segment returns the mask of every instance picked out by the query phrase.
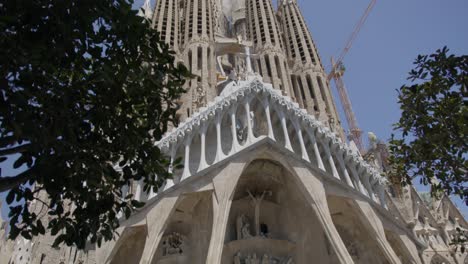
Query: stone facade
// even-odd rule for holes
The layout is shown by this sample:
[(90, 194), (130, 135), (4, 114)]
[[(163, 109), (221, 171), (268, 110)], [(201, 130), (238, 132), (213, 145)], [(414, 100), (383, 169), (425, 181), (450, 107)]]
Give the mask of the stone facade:
[[(281, 2), (276, 13), (270, 0), (233, 1), (230, 10), (216, 0), (159, 0), (153, 12), (143, 12), (151, 19), (165, 41), (176, 51), (179, 62), (186, 64), (198, 77), (187, 84), (188, 93), (182, 98), (180, 116), (183, 122), (155, 144), (174, 161), (180, 157), (184, 168), (172, 170), (173, 175), (157, 193), (143, 193), (141, 182), (135, 182), (125, 193), (131, 192), (146, 205), (129, 219), (122, 218), (118, 238), (97, 248), (90, 245), (84, 252), (68, 247), (51, 249), (53, 237), (47, 236), (28, 241), (22, 239), (0, 242), (1, 264), (25, 263), (44, 264), (53, 263), (82, 264), (107, 263), (182, 264), (186, 263), (233, 264), (351, 263), (360, 264), (468, 264), (467, 255), (453, 249), (449, 244), (457, 228), (468, 229), (467, 222), (450, 199), (433, 200), (425, 194), (419, 194), (411, 187), (400, 187), (384, 176), (388, 169), (386, 147), (374, 141), (364, 155), (345, 142), (336, 109), (319, 56), (296, 1), (286, 0)], [(34, 208), (39, 214), (42, 208)]]

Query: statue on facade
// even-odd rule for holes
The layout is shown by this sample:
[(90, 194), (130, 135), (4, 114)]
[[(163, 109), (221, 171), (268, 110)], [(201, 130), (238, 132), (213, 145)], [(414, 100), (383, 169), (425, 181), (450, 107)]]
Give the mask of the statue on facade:
[(199, 82), (198, 81), (195, 94), (195, 98), (194, 102), (195, 106), (196, 109), (200, 109), (200, 108), (205, 106), (206, 104), (206, 92), (203, 88), (201, 83)]
[(238, 240), (251, 238), (252, 237), (250, 229), (250, 226), (249, 219), (243, 214), (237, 218), (236, 223), (237, 238)]
[(182, 249), (183, 241), (183, 236), (178, 233), (175, 232), (169, 235), (168, 235), (162, 240), (162, 244), (163, 256), (175, 255), (182, 254), (183, 252), (183, 247)]
[(247, 191), (249, 195), (252, 200), (252, 203), (254, 207), (255, 211), (255, 234), (256, 236), (260, 236), (261, 232), (260, 227), (260, 205), (264, 198), (267, 194), (271, 196), (273, 192), (269, 191), (264, 191), (260, 194), (253, 194), (249, 191)]
[(237, 252), (237, 253), (234, 257), (234, 264), (294, 264), (293, 258), (289, 257), (285, 258), (281, 258), (275, 257), (266, 253), (262, 256), (258, 258), (256, 253), (251, 254), (247, 254), (244, 258), (240, 252)]
[(242, 257), (240, 252), (238, 252), (234, 257), (234, 264), (239, 264), (243, 263), (241, 261), (241, 257)]

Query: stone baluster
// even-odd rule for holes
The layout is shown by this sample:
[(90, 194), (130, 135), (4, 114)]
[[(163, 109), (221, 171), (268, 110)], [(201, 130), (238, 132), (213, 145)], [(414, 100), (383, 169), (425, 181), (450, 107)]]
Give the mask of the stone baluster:
[(134, 194), (134, 199), (138, 201), (142, 201), (143, 199), (143, 195), (142, 197), (143, 191), (143, 183), (144, 185), (143, 179), (141, 179), (137, 182), (136, 186), (135, 195)]
[(192, 136), (187, 136), (184, 142), (184, 165), (182, 176), (180, 181), (182, 181), (186, 179), (191, 176), (190, 169), (190, 149), (192, 138)]
[(378, 196), (381, 206), (387, 209), (388, 209), (386, 201), (385, 192), (385, 188), (383, 184), (379, 183), (377, 183), (376, 186), (376, 188)]
[(123, 187), (122, 185), (122, 198), (126, 199), (125, 198), (128, 194), (129, 190), (129, 186), (128, 185), (124, 185)]
[[(175, 142), (171, 144), (171, 149), (170, 156), (171, 156), (169, 169), (169, 173), (173, 174), (174, 172), (174, 163), (176, 158), (177, 144), (176, 142)], [(166, 190), (174, 186), (174, 182), (173, 179), (166, 179), (166, 184), (165, 182), (164, 190)]]
[(307, 134), (309, 137), (309, 139), (313, 147), (315, 157), (317, 162), (318, 168), (324, 171), (325, 171), (325, 167), (321, 156), (320, 151), (318, 147), (318, 144), (316, 139), (315, 134), (312, 128), (307, 128)]
[(289, 136), (286, 119), (284, 112), (283, 113), (282, 109), (277, 109), (278, 111), (278, 116), (279, 116), (283, 132), (285, 141), (285, 148), (293, 152), (293, 148), (292, 148)]
[(247, 99), (246, 99), (244, 103), (245, 115), (246, 113), (247, 127), (248, 132), (247, 136), (246, 145), (249, 145), (254, 141), (255, 137), (253, 133), (253, 129), (252, 125), (253, 121), (252, 116), (250, 110), (250, 104), (251, 98)]
[(360, 179), (359, 174), (356, 168), (356, 164), (353, 164), (355, 163), (351, 161), (351, 164), (349, 165), (350, 171), (355, 182), (355, 188), (363, 194), (365, 195), (369, 195), (368, 194)]
[[(379, 188), (381, 184), (379, 182), (377, 177), (373, 175), (371, 175), (370, 180), (372, 190), (374, 195), (373, 196), (374, 201), (381, 203), (380, 195), (379, 191), (380, 192)], [(383, 203), (382, 206), (384, 205)]]
[(148, 195), (148, 200), (149, 200), (157, 196), (157, 195), (156, 191), (155, 193), (152, 186), (150, 189), (149, 197)]
[(215, 163), (216, 163), (224, 159), (225, 157), (224, 152), (223, 154), (222, 146), (221, 129), (222, 115), (221, 113), (217, 113), (215, 118), (216, 136), (216, 142), (217, 146), (216, 150)]
[(208, 167), (208, 165), (206, 161), (206, 136), (208, 125), (208, 124), (207, 120), (203, 120), (205, 121), (201, 124), (200, 131), (200, 145), (201, 143), (200, 164), (198, 170), (199, 171), (200, 171)]
[(240, 150), (240, 145), (237, 138), (236, 115), (237, 107), (232, 107), (234, 108), (231, 108), (229, 113), (231, 118), (231, 125), (232, 143), (232, 147), (230, 153), (231, 156), (233, 154)]
[(275, 140), (275, 138), (273, 130), (271, 117), (270, 108), (270, 103), (268, 99), (269, 98), (266, 98), (262, 100), (262, 102), (264, 109), (267, 121), (268, 131), (268, 137), (274, 140)]
[(416, 201), (416, 206), (413, 207), (415, 207), (414, 218), (414, 222), (416, 223), (418, 221), (420, 209), (420, 202), (418, 201)]
[(323, 145), (326, 157), (328, 161), (332, 171), (331, 172), (334, 177), (341, 180), (335, 164), (329, 144), (328, 139), (324, 138), (324, 141), (322, 145)]
[(344, 153), (339, 150), (341, 149), (339, 149), (335, 152), (337, 153), (336, 157), (340, 167), (343, 172), (345, 179), (348, 185), (354, 188), (354, 186), (351, 179), (347, 168), (346, 167), (343, 157), (343, 155)]
[(370, 199), (375, 200), (375, 198), (372, 187), (370, 183), (370, 176), (365, 169), (361, 169), (361, 179), (367, 191), (369, 198), (372, 198)]
[(298, 119), (296, 118), (292, 120), (293, 125), (296, 131), (299, 141), (301, 150), (302, 158), (303, 159), (309, 162), (311, 162), (310, 161), (305, 145), (301, 127)]

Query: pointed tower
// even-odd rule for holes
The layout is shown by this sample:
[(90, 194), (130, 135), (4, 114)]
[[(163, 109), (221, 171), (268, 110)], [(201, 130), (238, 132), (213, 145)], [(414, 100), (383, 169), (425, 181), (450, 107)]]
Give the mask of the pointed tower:
[[(166, 43), (177, 53), (179, 50), (179, 45), (178, 41), (179, 37), (179, 32), (178, 30), (180, 21), (179, 21), (177, 1), (173, 0), (158, 0), (154, 11), (153, 22), (153, 26), (160, 34), (161, 39)], [(149, 5), (149, 0), (144, 3), (143, 9), (147, 9)]]
[(180, 19), (180, 55), (185, 64), (193, 74), (197, 76), (195, 79), (190, 80), (187, 86), (188, 93), (182, 98), (183, 104), (181, 114), (182, 119), (189, 117), (200, 108), (206, 106), (209, 101), (213, 100), (216, 95), (215, 88), (216, 85), (214, 45), (214, 34), (216, 22), (215, 14), (217, 11), (216, 0), (186, 0), (180, 2), (180, 11), (179, 15)]
[(247, 29), (249, 38), (253, 42), (254, 48), (254, 53), (258, 56), (254, 64), (255, 70), (261, 74), (265, 82), (272, 84), (274, 88), (284, 91), (288, 95), (292, 95), (290, 90), (291, 84), (288, 74), (288, 67), (285, 54), (283, 40), (280, 33), (280, 28), (272, 5), (271, 0), (246, 0), (246, 9), (248, 25)]
[(295, 98), (299, 105), (327, 125), (344, 139), (344, 134), (341, 127), (338, 113), (334, 102), (329, 83), (315, 45), (304, 18), (301, 13), (296, 0), (282, 0), (278, 12), (282, 26), (286, 45), (287, 54), (289, 62), (293, 91), (291, 96)]

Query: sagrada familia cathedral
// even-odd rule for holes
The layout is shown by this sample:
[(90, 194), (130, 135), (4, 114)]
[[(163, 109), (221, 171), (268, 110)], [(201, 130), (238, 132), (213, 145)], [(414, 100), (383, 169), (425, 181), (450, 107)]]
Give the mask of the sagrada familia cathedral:
[(187, 92), (180, 100), (180, 125), (165, 135), (157, 144), (172, 160), (182, 158), (183, 168), (173, 170), (174, 178), (167, 181), (158, 193), (144, 193), (140, 181), (127, 190), (147, 205), (129, 219), (121, 218), (120, 237), (99, 247), (91, 245), (83, 252), (70, 247), (51, 248), (53, 237), (47, 235), (28, 241), (21, 238), (14, 241), (5, 241), (5, 223), (1, 223), (0, 264), (47, 264), (52, 263), (75, 264), (130, 264), (134, 263), (155, 264), (335, 264), (468, 264), (468, 256), (450, 245), (457, 229), (468, 229), (467, 221), (447, 196), (437, 200), (417, 192), (412, 186), (402, 187), (387, 176), (388, 156), (385, 144), (372, 139), (367, 150), (360, 152), (352, 142), (347, 142), (322, 62), (299, 6), (296, 0), (280, 0), (276, 9), (270, 0), (231, 0), (227, 6), (218, 0), (158, 0), (154, 9), (146, 2), (142, 12), (176, 53), (178, 61), (185, 64), (197, 77), (187, 83)]

